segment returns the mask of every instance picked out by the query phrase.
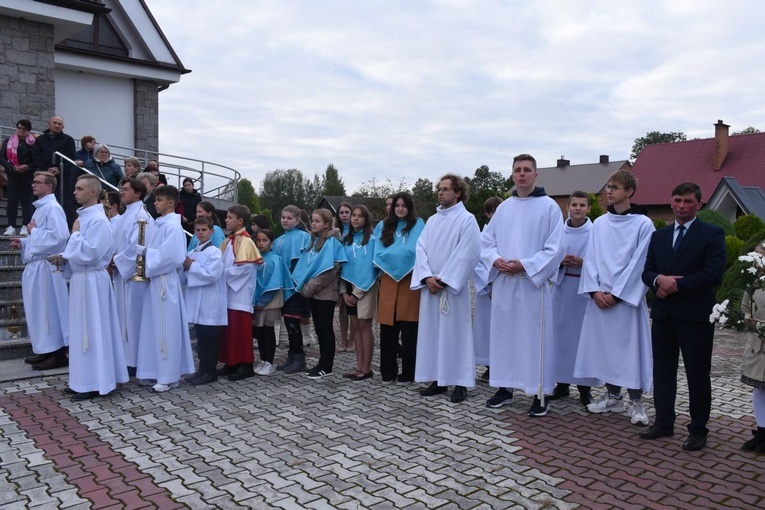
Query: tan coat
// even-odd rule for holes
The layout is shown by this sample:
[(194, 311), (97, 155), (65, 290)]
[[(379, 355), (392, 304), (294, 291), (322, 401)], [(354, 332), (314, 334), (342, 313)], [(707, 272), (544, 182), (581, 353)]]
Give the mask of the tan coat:
[[(746, 384), (761, 389), (765, 389), (765, 337), (761, 337), (752, 332), (747, 335), (747, 345), (744, 351), (741, 370), (741, 381)], [(761, 290), (756, 290), (753, 298), (756, 305), (752, 311), (750, 295), (745, 291), (742, 302), (742, 310), (746, 317), (752, 317), (757, 320), (760, 327), (765, 323), (765, 293)]]
[(420, 295), (420, 291), (413, 291), (410, 289), (412, 273), (411, 272), (398, 283), (385, 273), (381, 273), (379, 284), (379, 293), (378, 300), (377, 319), (380, 324), (393, 326), (395, 320), (396, 321), (418, 322), (419, 318)]

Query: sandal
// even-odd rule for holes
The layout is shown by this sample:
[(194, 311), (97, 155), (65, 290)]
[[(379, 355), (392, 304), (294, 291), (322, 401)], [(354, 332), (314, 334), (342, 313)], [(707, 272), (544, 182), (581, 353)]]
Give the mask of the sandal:
[(363, 375), (363, 372), (362, 372), (357, 369), (353, 369), (347, 373), (342, 376), (344, 378), (348, 378), (352, 379), (356, 378), (360, 375)]
[(375, 372), (371, 371), (366, 373), (362, 372), (358, 372), (356, 376), (352, 376), (350, 380), (359, 381), (367, 379), (368, 379), (373, 377), (374, 373)]

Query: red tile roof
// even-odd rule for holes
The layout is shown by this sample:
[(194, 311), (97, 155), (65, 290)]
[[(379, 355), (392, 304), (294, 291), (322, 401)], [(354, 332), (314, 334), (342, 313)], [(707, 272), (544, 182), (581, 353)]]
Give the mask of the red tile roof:
[(703, 199), (708, 201), (723, 177), (735, 177), (742, 186), (758, 186), (765, 189), (765, 133), (729, 136), (729, 151), (720, 170), (713, 171), (713, 158), (715, 146), (715, 138), (649, 145), (643, 149), (633, 166), (632, 171), (638, 180), (638, 190), (634, 198), (635, 203), (642, 205), (662, 205), (669, 204), (672, 189), (679, 183), (687, 181), (695, 182), (701, 187)]

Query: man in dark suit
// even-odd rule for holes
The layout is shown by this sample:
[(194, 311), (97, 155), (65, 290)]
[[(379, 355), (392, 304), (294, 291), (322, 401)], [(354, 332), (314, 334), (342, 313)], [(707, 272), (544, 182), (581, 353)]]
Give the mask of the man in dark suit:
[(688, 426), (689, 436), (682, 449), (693, 451), (702, 449), (706, 443), (711, 405), (711, 385), (710, 376), (714, 329), (709, 319), (715, 300), (715, 288), (720, 284), (726, 263), (726, 249), (723, 229), (697, 220), (696, 213), (701, 207), (701, 190), (697, 184), (686, 182), (676, 186), (672, 193), (671, 206), (675, 216), (675, 223), (653, 233), (641, 280), (657, 294), (652, 309), (652, 346), (654, 362), (654, 391), (656, 414), (655, 424), (640, 434), (643, 439), (654, 439), (672, 436), (674, 432), (675, 411), (674, 407), (677, 385), (678, 354), (682, 352), (688, 383), (691, 421)]
[[(75, 143), (72, 137), (64, 133), (64, 120), (61, 116), (55, 115), (49, 119), (49, 128), (40, 135), (32, 146), (33, 167), (34, 171), (47, 171), (56, 176), (57, 187), (54, 191), (56, 199), (62, 204), (66, 217), (70, 230), (75, 220), (76, 210), (73, 196), (76, 177), (75, 166), (67, 161), (53, 155), (59, 151), (72, 161), (76, 159)], [(63, 162), (64, 175), (60, 175), (59, 161)]]

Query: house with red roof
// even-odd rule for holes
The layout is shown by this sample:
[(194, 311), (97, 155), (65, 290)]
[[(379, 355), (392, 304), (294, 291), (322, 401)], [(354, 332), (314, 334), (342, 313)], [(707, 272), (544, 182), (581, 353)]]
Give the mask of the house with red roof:
[(631, 168), (638, 181), (638, 190), (634, 197), (634, 202), (647, 208), (650, 216), (654, 219), (673, 220), (673, 215), (670, 207), (671, 191), (679, 183), (689, 181), (701, 186), (703, 200), (728, 217), (731, 221), (741, 214), (758, 213), (765, 205), (759, 203), (765, 196), (756, 190), (765, 188), (765, 133), (730, 136), (729, 126), (718, 120), (713, 138), (649, 145), (644, 148)]

